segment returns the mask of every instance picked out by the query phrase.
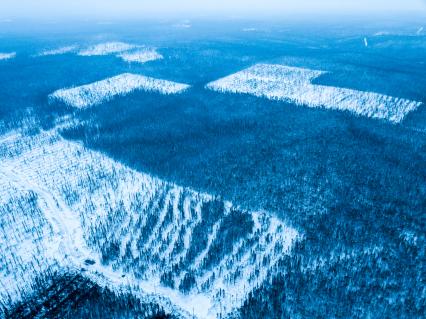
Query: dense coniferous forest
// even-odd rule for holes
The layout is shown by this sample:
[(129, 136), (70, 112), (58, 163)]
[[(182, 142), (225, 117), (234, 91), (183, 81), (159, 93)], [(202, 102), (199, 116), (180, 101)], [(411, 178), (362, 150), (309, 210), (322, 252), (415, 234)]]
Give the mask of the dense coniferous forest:
[(34, 280), (34, 292), (26, 296), (20, 301), (8, 306), (4, 314), (6, 318), (14, 318), (18, 319), (25, 318), (83, 318), (98, 319), (102, 318), (113, 319), (147, 318), (150, 319), (172, 319), (176, 318), (172, 314), (168, 314), (157, 304), (150, 304), (144, 303), (129, 292), (125, 293), (116, 293), (106, 288), (102, 288), (80, 274), (66, 273), (67, 274), (49, 273)]

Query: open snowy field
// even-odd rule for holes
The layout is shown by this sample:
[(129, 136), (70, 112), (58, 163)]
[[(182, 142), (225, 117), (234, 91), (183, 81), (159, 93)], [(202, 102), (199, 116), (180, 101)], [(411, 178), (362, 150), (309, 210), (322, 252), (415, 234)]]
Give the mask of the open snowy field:
[[(53, 49), (46, 49), (35, 55), (39, 57), (48, 56), (61, 55), (69, 53), (75, 53), (81, 56), (102, 56), (115, 54), (119, 58), (126, 62), (133, 63), (143, 63), (163, 59), (163, 56), (154, 49), (150, 48), (141, 48), (141, 46), (134, 45), (121, 42), (108, 42), (91, 46), (87, 48), (79, 50), (79, 46), (73, 45), (65, 46)], [(3, 58), (7, 58), (6, 53)]]
[(77, 46), (73, 45), (69, 46), (66, 46), (54, 49), (46, 50), (43, 51), (38, 54), (37, 56), (48, 56), (61, 55), (75, 52), (78, 48)]
[(13, 58), (17, 55), (16, 54), (15, 52), (7, 53), (1, 53), (0, 51), (0, 60), (8, 60)]
[(395, 123), (401, 122), (408, 113), (418, 108), (423, 103), (370, 92), (365, 92), (343, 88), (312, 84), (313, 80), (326, 73), (326, 72), (273, 64), (258, 64), (247, 69), (207, 84), (207, 88), (220, 92), (239, 93), (249, 94), (270, 99), (287, 101), (299, 105), (311, 107), (319, 107), (344, 111), (349, 111), (357, 115), (386, 120)]
[(55, 210), (54, 214), (58, 214), (59, 210), (54, 206), (50, 206), (49, 199), (22, 180), (15, 177), (15, 173), (1, 166), (0, 171), (0, 244), (2, 253), (0, 257), (0, 304), (9, 300), (16, 301), (22, 297), (21, 293), (31, 293), (31, 284), (40, 273), (66, 266), (65, 260), (66, 252), (58, 240), (59, 230), (49, 222), (45, 215), (50, 213), (51, 208)]
[(123, 61), (128, 62), (145, 63), (151, 61), (163, 59), (163, 56), (160, 54), (155, 50), (150, 49), (146, 49), (144, 50), (140, 50), (133, 52), (125, 52), (118, 55)]
[[(0, 141), (2, 167), (0, 171), (2, 200), (0, 210), (4, 225), (11, 228), (3, 232), (2, 245), (12, 252), (2, 255), (2, 282), (9, 282), (8, 277), (15, 278), (14, 286), (21, 287), (31, 281), (19, 272), (20, 268), (32, 270), (28, 274), (36, 275), (38, 267), (46, 267), (58, 260), (67, 259), (68, 267), (87, 267), (91, 278), (112, 287), (124, 285), (129, 281), (145, 293), (155, 293), (170, 300), (180, 308), (201, 318), (215, 317), (229, 313), (239, 307), (251, 291), (272, 275), (280, 258), (289, 253), (294, 242), (299, 236), (297, 231), (266, 212), (246, 212), (223, 200), (160, 180), (147, 174), (135, 171), (98, 153), (87, 149), (77, 143), (66, 141), (53, 131), (29, 137), (18, 133), (4, 136)], [(97, 261), (91, 266), (83, 265), (86, 259)], [(17, 196), (23, 197), (22, 204), (17, 200), (8, 199)], [(12, 286), (5, 291), (12, 294)], [(26, 210), (25, 205), (35, 207)], [(8, 218), (16, 222), (7, 222)]]
[(59, 100), (68, 105), (78, 108), (85, 108), (99, 104), (111, 100), (114, 96), (124, 95), (132, 92), (138, 90), (157, 92), (163, 94), (177, 94), (182, 92), (189, 88), (189, 85), (165, 80), (157, 79), (136, 74), (124, 73), (110, 78), (82, 86), (66, 89), (61, 89), (54, 92), (49, 96), (50, 99)]
[(78, 54), (82, 56), (99, 56), (119, 53), (131, 50), (137, 48), (137, 46), (135, 45), (122, 42), (105, 42), (107, 43), (103, 43), (91, 46), (85, 49), (79, 50)]

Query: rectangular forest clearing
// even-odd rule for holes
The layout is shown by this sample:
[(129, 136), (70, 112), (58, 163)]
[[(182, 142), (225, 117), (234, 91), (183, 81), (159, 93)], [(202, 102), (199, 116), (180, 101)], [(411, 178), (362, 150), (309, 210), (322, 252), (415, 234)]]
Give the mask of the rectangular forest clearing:
[(134, 91), (139, 90), (150, 92), (156, 92), (167, 95), (181, 93), (189, 88), (189, 85), (180, 83), (133, 74), (127, 73), (123, 74), (92, 83), (76, 87), (58, 90), (49, 95), (49, 100), (58, 100), (70, 106), (82, 109), (106, 102), (117, 96), (129, 94)]
[(361, 116), (386, 120), (395, 123), (400, 123), (408, 113), (418, 108), (423, 103), (415, 101), (385, 95), (376, 93), (329, 86), (312, 84), (313, 80), (327, 72), (273, 64), (258, 64), (249, 68), (210, 83), (206, 87), (212, 90), (223, 93), (240, 93), (253, 95), (274, 100), (279, 100), (314, 108), (321, 108), (345, 111)]

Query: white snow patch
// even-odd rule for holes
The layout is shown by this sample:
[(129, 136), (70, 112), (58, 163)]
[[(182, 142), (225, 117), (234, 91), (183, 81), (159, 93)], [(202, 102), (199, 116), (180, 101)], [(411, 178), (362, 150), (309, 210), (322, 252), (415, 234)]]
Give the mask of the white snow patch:
[(0, 60), (7, 60), (12, 59), (16, 57), (16, 52), (12, 52), (10, 53), (0, 53)]
[(377, 37), (384, 36), (392, 36), (399, 37), (403, 36), (405, 37), (410, 36), (408, 37), (415, 36), (421, 36), (424, 32), (424, 27), (419, 27), (417, 30), (413, 31), (406, 31), (408, 30), (402, 31), (380, 31), (373, 34), (373, 35)]
[(131, 62), (144, 63), (151, 61), (162, 59), (164, 57), (155, 50), (138, 50), (140, 51), (132, 52), (127, 52), (119, 54), (118, 57), (127, 62)]
[(126, 73), (89, 84), (72, 88), (58, 90), (49, 95), (49, 99), (57, 99), (71, 106), (81, 109), (100, 104), (110, 100), (116, 96), (128, 94), (136, 90), (150, 91), (168, 95), (181, 93), (190, 87), (189, 85), (180, 83), (133, 74), (127, 73)]
[(369, 92), (365, 92), (351, 89), (312, 84), (313, 80), (327, 72), (273, 64), (257, 64), (247, 69), (207, 84), (206, 88), (223, 93), (238, 93), (249, 94), (274, 100), (279, 100), (314, 108), (324, 108), (351, 112), (357, 115), (386, 120), (395, 123), (401, 122), (406, 114), (418, 108), (423, 103), (415, 101)]
[(136, 45), (120, 42), (106, 42), (108, 43), (104, 43), (98, 44), (82, 50), (78, 52), (78, 55), (85, 56), (99, 56), (119, 53), (131, 50), (137, 48), (137, 46)]
[(383, 36), (391, 35), (391, 33), (387, 31), (381, 31), (374, 33), (374, 36), (378, 37)]
[(46, 56), (61, 55), (73, 52), (77, 50), (77, 46), (73, 45), (71, 46), (66, 46), (55, 49), (49, 50), (45, 50), (38, 54), (38, 56)]

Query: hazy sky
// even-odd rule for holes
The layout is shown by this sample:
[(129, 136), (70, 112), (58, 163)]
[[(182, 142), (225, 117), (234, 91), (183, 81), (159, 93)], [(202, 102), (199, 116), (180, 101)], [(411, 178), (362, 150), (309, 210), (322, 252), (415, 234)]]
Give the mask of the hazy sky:
[(340, 12), (349, 13), (365, 13), (421, 11), (426, 12), (426, 0), (0, 0), (0, 18), (58, 18), (66, 16), (75, 17), (123, 18), (127, 16), (137, 17), (152, 16), (168, 17), (173, 16), (192, 16), (196, 15), (247, 16), (265, 15), (272, 14), (276, 16), (297, 13), (336, 13)]

